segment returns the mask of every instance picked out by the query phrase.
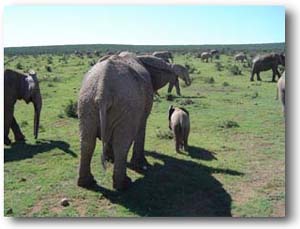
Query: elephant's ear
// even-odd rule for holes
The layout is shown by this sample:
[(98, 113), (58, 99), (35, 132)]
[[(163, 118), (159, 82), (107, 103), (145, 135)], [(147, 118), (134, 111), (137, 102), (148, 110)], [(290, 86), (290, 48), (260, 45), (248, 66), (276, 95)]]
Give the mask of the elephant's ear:
[(137, 56), (137, 58), (149, 72), (151, 76), (153, 88), (154, 90), (155, 91), (166, 85), (167, 83), (171, 82), (175, 82), (176, 78), (176, 76), (170, 64), (159, 58), (150, 55), (146, 55), (144, 56)]
[(22, 99), (24, 99), (26, 103), (29, 103), (31, 100), (32, 95), (34, 90), (37, 89), (38, 89), (38, 84), (37, 77), (36, 73), (32, 70), (31, 69), (28, 73), (28, 75), (22, 75), (21, 82), (21, 95)]

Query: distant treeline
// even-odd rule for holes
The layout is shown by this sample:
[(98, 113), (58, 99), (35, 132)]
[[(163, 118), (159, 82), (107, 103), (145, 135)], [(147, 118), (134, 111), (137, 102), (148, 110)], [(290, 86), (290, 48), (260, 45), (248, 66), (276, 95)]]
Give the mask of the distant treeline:
[(76, 45), (68, 45), (46, 46), (19, 47), (10, 47), (4, 48), (4, 54), (8, 56), (21, 55), (53, 54), (60, 55), (67, 54), (71, 54), (76, 51), (83, 52), (93, 52), (97, 51), (101, 53), (115, 52), (122, 51), (127, 51), (143, 53), (150, 53), (156, 51), (160, 51), (167, 50), (175, 52), (185, 53), (189, 52), (192, 53), (216, 49), (223, 53), (233, 53), (238, 51), (251, 52), (280, 52), (285, 51), (285, 43), (269, 43), (265, 44), (247, 44), (225, 45), (127, 45), (105, 44), (98, 44)]

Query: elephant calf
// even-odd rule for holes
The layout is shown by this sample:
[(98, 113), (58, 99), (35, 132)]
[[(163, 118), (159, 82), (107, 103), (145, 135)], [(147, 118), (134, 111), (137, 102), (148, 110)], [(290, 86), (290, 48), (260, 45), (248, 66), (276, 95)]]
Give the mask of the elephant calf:
[(284, 71), (280, 79), (278, 80), (277, 85), (277, 94), (276, 99), (278, 99), (278, 93), (282, 104), (282, 110), (285, 115), (285, 73)]
[(188, 139), (190, 128), (189, 112), (186, 109), (182, 108), (175, 108), (172, 106), (170, 106), (169, 111), (169, 128), (173, 131), (175, 143), (175, 148), (177, 153), (179, 153), (182, 148), (186, 151), (188, 146)]
[(27, 74), (21, 73), (7, 68), (4, 72), (4, 145), (9, 145), (12, 143), (8, 137), (10, 128), (12, 129), (16, 141), (24, 141), (25, 137), (22, 132), (14, 116), (14, 107), (17, 100), (24, 100), (27, 104), (31, 102), (33, 103), (35, 112), (34, 115), (34, 135), (37, 139), (38, 134), (40, 115), (41, 110), (42, 106), (42, 99), (40, 91), (39, 84), (36, 73), (33, 71), (31, 71)]

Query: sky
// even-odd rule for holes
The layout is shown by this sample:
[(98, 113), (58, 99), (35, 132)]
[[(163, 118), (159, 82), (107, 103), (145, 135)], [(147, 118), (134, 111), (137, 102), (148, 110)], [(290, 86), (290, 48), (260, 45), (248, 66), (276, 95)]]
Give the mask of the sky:
[(135, 5), (117, 6), (102, 5), (37, 6), (12, 6), (4, 7), (3, 23), (4, 29), (4, 47), (54, 45), (77, 44), (122, 44), (145, 45), (164, 45), (239, 44), (285, 42), (285, 8), (281, 6), (218, 6), (184, 5), (155, 6)]

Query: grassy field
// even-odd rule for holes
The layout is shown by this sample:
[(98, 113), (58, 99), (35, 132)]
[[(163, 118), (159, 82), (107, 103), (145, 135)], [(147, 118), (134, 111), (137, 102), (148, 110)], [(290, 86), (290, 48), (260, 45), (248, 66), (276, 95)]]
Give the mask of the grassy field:
[[(34, 56), (16, 56), (10, 60), (6, 58), (6, 68), (19, 68), (25, 71), (33, 67), (38, 74), (43, 100), (40, 134), (36, 142), (33, 137), (33, 106), (19, 101), (16, 106), (16, 117), (27, 139), (26, 144), (16, 143), (4, 149), (5, 159), (4, 173), (5, 179), (4, 202), (4, 215), (18, 217), (82, 216), (113, 217), (158, 216), (219, 216), (252, 217), (285, 216), (285, 125), (279, 101), (275, 100), (276, 84), (271, 82), (271, 71), (262, 73), (262, 82), (249, 82), (250, 68), (236, 63), (242, 75), (234, 75), (230, 66), (235, 65), (232, 56), (221, 55), (219, 63), (204, 63), (190, 55), (175, 55), (175, 63), (188, 64), (191, 69), (192, 86), (185, 87), (181, 81), (182, 97), (177, 97), (173, 90), (173, 101), (167, 101), (167, 87), (160, 90), (160, 97), (156, 97), (148, 123), (146, 137), (147, 158), (152, 166), (146, 173), (138, 173), (128, 168), (127, 172), (134, 182), (132, 186), (127, 192), (119, 193), (112, 190), (112, 165), (104, 172), (100, 163), (101, 144), (99, 140), (92, 162), (92, 170), (99, 185), (96, 190), (87, 190), (76, 186), (79, 158), (78, 119), (68, 117), (64, 111), (70, 100), (76, 101), (83, 76), (93, 62), (93, 58), (80, 58), (73, 55), (38, 55)], [(191, 121), (191, 131), (189, 141), (189, 151), (181, 154), (175, 152), (173, 140), (169, 138), (167, 112), (170, 104), (183, 106), (189, 110)], [(65, 197), (69, 199), (70, 205), (66, 207), (61, 206), (60, 201)]]

